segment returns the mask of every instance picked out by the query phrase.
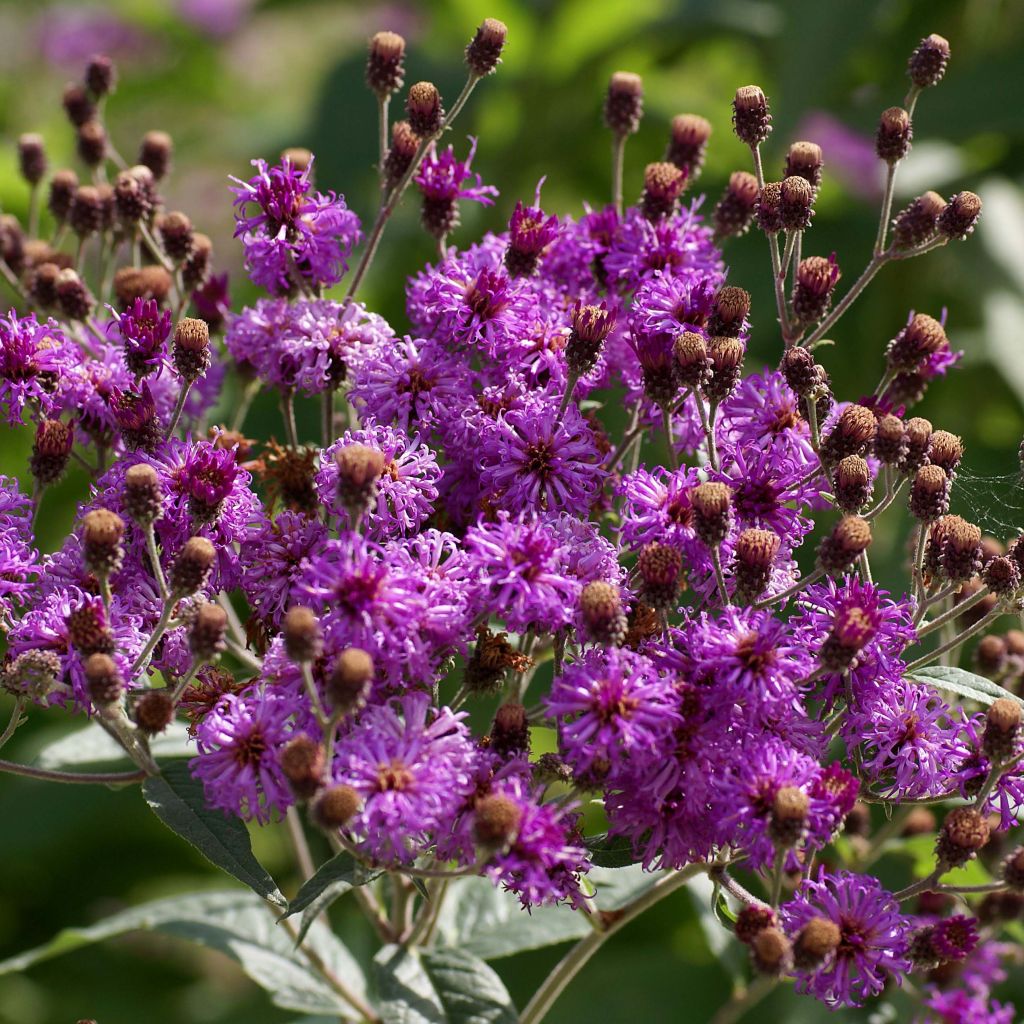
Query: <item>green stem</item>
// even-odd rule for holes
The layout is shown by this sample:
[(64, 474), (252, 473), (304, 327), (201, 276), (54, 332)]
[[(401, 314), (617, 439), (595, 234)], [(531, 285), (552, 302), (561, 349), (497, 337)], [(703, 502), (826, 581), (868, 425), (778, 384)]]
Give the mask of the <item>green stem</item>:
[(182, 414), (184, 406), (191, 388), (191, 382), (187, 382), (181, 389), (168, 427), (165, 433), (165, 440), (171, 439), (176, 429)]
[(113, 773), (100, 773), (70, 772), (40, 768), (0, 759), (0, 771), (38, 780), (80, 784), (98, 784), (117, 785), (141, 781), (147, 777), (147, 773), (141, 769), (133, 772)]
[(27, 698), (23, 696), (19, 696), (16, 700), (9, 723), (3, 732), (0, 736), (0, 749), (6, 744), (17, 729), (23, 722), (22, 714), (27, 702)]
[(151, 563), (153, 575), (158, 585), (161, 597), (165, 602), (168, 597), (168, 590), (156, 542), (155, 530), (152, 523), (147, 523), (144, 527), (144, 531), (147, 553)]
[(612, 198), (614, 207), (619, 218), (623, 215), (623, 188), (624, 154), (627, 137), (626, 133), (614, 133), (612, 141)]
[(179, 595), (172, 594), (166, 599), (159, 619), (146, 644), (133, 665), (130, 672), (130, 679), (134, 680), (148, 663), (155, 648), (166, 630), (172, 616), (174, 607), (179, 599)]
[(874, 257), (878, 259), (884, 252), (891, 211), (896, 173), (899, 161), (888, 163), (886, 181), (874, 251)]
[(890, 257), (886, 253), (879, 256), (873, 256), (856, 282), (833, 309), (803, 341), (804, 347), (809, 347), (822, 338), (848, 310), (868, 285), (878, 271)]

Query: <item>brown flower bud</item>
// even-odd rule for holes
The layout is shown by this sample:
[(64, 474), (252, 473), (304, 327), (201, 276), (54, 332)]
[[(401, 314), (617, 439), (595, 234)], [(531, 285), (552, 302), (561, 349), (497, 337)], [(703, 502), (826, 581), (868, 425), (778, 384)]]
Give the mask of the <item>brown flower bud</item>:
[(435, 86), (429, 82), (423, 81), (414, 84), (409, 90), (406, 107), (408, 122), (415, 135), (422, 139), (432, 137), (440, 131), (444, 121), (444, 113), (440, 94)]
[(855, 513), (860, 511), (870, 500), (873, 488), (873, 483), (868, 463), (859, 456), (847, 456), (837, 464), (834, 475), (834, 487), (837, 506), (844, 512)]
[(867, 550), (871, 541), (871, 527), (868, 521), (857, 516), (849, 515), (843, 517), (822, 541), (818, 549), (818, 560), (821, 567), (827, 572), (835, 574), (843, 572), (851, 566), (863, 551)]
[(96, 106), (88, 95), (85, 87), (77, 83), (69, 83), (63, 91), (62, 102), (66, 115), (73, 126), (78, 127), (94, 119), (96, 112)]
[(79, 186), (77, 175), (72, 170), (64, 169), (56, 172), (51, 179), (49, 188), (48, 207), (53, 217), (59, 224), (64, 222), (68, 217), (74, 198)]
[(831, 304), (833, 291), (841, 275), (834, 257), (830, 258), (812, 256), (801, 260), (797, 268), (792, 295), (793, 312), (801, 323), (810, 323), (822, 317), (828, 310)]
[(938, 84), (944, 75), (950, 56), (950, 45), (944, 37), (933, 33), (921, 41), (908, 60), (908, 75), (916, 88), (921, 89)]
[(116, 68), (112, 60), (104, 55), (97, 54), (90, 58), (85, 70), (84, 79), (85, 85), (92, 96), (98, 99), (106, 96), (113, 92), (116, 86), (117, 78)]
[(216, 551), (211, 542), (204, 537), (193, 536), (184, 544), (175, 561), (170, 574), (170, 582), (172, 593), (179, 596), (191, 596), (206, 585), (217, 558)]
[(513, 842), (518, 832), (522, 817), (522, 810), (511, 798), (500, 794), (491, 794), (478, 799), (475, 806), (474, 825), (474, 832), (477, 842), (486, 847), (493, 848), (502, 848)]
[(322, 787), (325, 762), (324, 752), (322, 746), (304, 733), (289, 740), (281, 750), (279, 758), (280, 766), (296, 797), (301, 800), (308, 800)]
[(153, 130), (146, 133), (141, 141), (138, 159), (138, 163), (149, 168), (154, 178), (158, 182), (168, 175), (173, 151), (173, 142), (171, 136), (165, 132)]
[(123, 521), (116, 513), (100, 507), (89, 512), (83, 518), (82, 538), (83, 560), (87, 570), (98, 577), (105, 578), (120, 569), (124, 556), (123, 540), (125, 527)]
[(753, 220), (759, 196), (759, 188), (755, 176), (745, 171), (736, 171), (731, 174), (728, 184), (714, 210), (713, 219), (716, 235), (721, 238), (746, 234)]
[(814, 192), (810, 184), (801, 176), (793, 176), (784, 179), (780, 184), (780, 216), (783, 228), (788, 231), (802, 231), (809, 228), (813, 214)]
[(686, 173), (689, 181), (694, 181), (699, 175), (704, 162), (706, 147), (712, 131), (712, 126), (708, 120), (696, 114), (679, 114), (672, 119), (670, 140), (666, 150), (665, 159)]
[(389, 188), (393, 188), (402, 179), (409, 167), (415, 154), (418, 144), (418, 139), (408, 121), (397, 121), (392, 126), (391, 145), (385, 158), (384, 167), (384, 177)]
[(1002, 878), (1009, 887), (1017, 893), (1024, 893), (1024, 847), (1017, 847), (1002, 863)]
[(877, 420), (873, 411), (865, 406), (854, 403), (846, 407), (840, 415), (831, 431), (822, 443), (821, 450), (823, 459), (829, 464), (833, 464), (850, 455), (864, 456), (871, 449), (877, 433)]
[(286, 612), (282, 631), (286, 653), (292, 661), (301, 664), (315, 661), (321, 654), (323, 649), (322, 635), (318, 619), (312, 609), (302, 606), (294, 606)]
[(815, 361), (813, 354), (805, 348), (799, 347), (791, 347), (785, 351), (780, 362), (780, 369), (788, 385), (797, 396), (807, 397), (821, 385), (821, 369)]
[(586, 584), (580, 593), (579, 606), (585, 632), (588, 639), (595, 642), (617, 646), (622, 644), (628, 625), (626, 613), (623, 607), (619, 588), (614, 584), (598, 580)]
[[(152, 211), (151, 191), (137, 173), (133, 173), (135, 169), (121, 171), (114, 180), (114, 202), (115, 212), (120, 223), (129, 227), (148, 217)], [(152, 178), (151, 173), (145, 168), (146, 173)]]
[(139, 729), (148, 735), (153, 735), (163, 732), (169, 725), (174, 717), (174, 705), (171, 695), (165, 689), (144, 691), (134, 702), (132, 708), (132, 714), (135, 722)]
[(189, 644), (190, 652), (195, 659), (204, 662), (212, 661), (224, 648), (227, 628), (227, 615), (224, 609), (218, 604), (202, 602), (197, 609), (191, 623), (189, 633)]
[(175, 327), (172, 354), (173, 361), (178, 374), (185, 382), (190, 384), (206, 374), (211, 362), (211, 355), (209, 343), (209, 327), (205, 321), (197, 318), (185, 317), (178, 321)]
[(162, 517), (163, 513), (163, 495), (158, 474), (149, 463), (138, 463), (128, 468), (124, 475), (123, 498), (125, 511), (137, 523), (144, 526)]
[(183, 282), (187, 290), (194, 291), (200, 288), (208, 281), (210, 276), (213, 247), (212, 241), (208, 235), (196, 232), (193, 236), (193, 248), (182, 268)]
[(105, 217), (102, 194), (97, 187), (90, 185), (81, 185), (74, 192), (67, 215), (69, 224), (77, 236), (85, 238), (102, 230)]
[(775, 235), (783, 229), (782, 208), (782, 186), (780, 182), (767, 182), (759, 193), (756, 206), (756, 214), (758, 226), (762, 232), (768, 235)]
[(826, 917), (816, 917), (809, 920), (799, 932), (793, 947), (795, 969), (802, 971), (812, 971), (823, 964), (839, 946), (841, 939), (841, 931), (836, 923)]
[(772, 131), (771, 118), (768, 101), (760, 87), (753, 85), (737, 88), (733, 102), (733, 123), (735, 133), (741, 142), (753, 148), (765, 141)]
[(687, 185), (687, 175), (672, 163), (660, 162), (647, 165), (644, 176), (644, 188), (641, 200), (641, 207), (648, 220), (657, 221), (673, 213), (677, 206), (678, 199)]
[(792, 959), (792, 952), (790, 942), (779, 928), (769, 927), (758, 932), (750, 943), (753, 965), (758, 972), (772, 977), (776, 977), (788, 972)]
[(507, 26), (499, 20), (492, 18), (485, 18), (466, 48), (465, 55), (466, 64), (472, 74), (477, 77), (483, 77), (494, 72), (498, 66), (507, 38)]
[(986, 725), (982, 739), (982, 751), (992, 762), (1001, 763), (1009, 760), (1014, 756), (1021, 729), (1021, 704), (1016, 698), (997, 698), (988, 709), (986, 715)]
[(1022, 575), (1019, 567), (1013, 559), (1007, 556), (997, 556), (986, 563), (982, 571), (982, 581), (995, 596), (1004, 597), (1012, 594), (1019, 590), (1022, 582)]
[(26, 133), (19, 136), (18, 143), (19, 169), (22, 176), (27, 183), (33, 186), (37, 185), (45, 175), (47, 167), (47, 161), (43, 137), (35, 133)]
[(529, 720), (524, 705), (516, 701), (507, 701), (498, 707), (491, 728), (489, 739), (489, 747), (500, 756), (507, 759), (529, 752), (530, 746)]
[(894, 164), (902, 160), (909, 150), (912, 137), (912, 126), (910, 117), (906, 110), (898, 107), (890, 107), (882, 113), (876, 134), (876, 151), (879, 158), (890, 164)]
[(928, 447), (933, 429), (931, 422), (921, 417), (913, 417), (905, 423), (905, 438), (907, 449), (905, 457), (901, 461), (899, 467), (903, 472), (912, 473), (921, 467), (926, 462)]
[(909, 500), (909, 507), (913, 516), (924, 523), (931, 522), (945, 514), (949, 503), (949, 482), (947, 474), (940, 466), (924, 465), (917, 471), (912, 482)]
[(981, 531), (979, 527), (962, 519), (958, 516), (946, 516), (948, 523), (942, 548), (942, 574), (950, 581), (964, 581), (974, 576), (981, 567)]
[(793, 786), (784, 786), (779, 789), (773, 799), (768, 833), (777, 847), (790, 848), (799, 841), (806, 827), (809, 807), (809, 797), (800, 788)]
[(928, 191), (915, 199), (896, 216), (893, 225), (892, 246), (897, 251), (905, 251), (923, 244), (935, 235), (939, 217), (947, 206), (946, 201), (934, 191)]
[(936, 843), (936, 857), (940, 864), (950, 868), (959, 867), (975, 857), (978, 851), (987, 844), (990, 834), (990, 826), (985, 816), (972, 807), (963, 806), (952, 809), (947, 815)]
[(169, 274), (162, 266), (153, 265), (140, 268), (128, 267), (120, 268), (114, 275), (114, 290), (118, 303), (124, 307), (131, 305), (136, 298), (153, 299), (162, 304), (169, 294), (172, 282)]
[(64, 619), (69, 643), (81, 656), (86, 657), (94, 653), (113, 654), (116, 649), (116, 643), (109, 626), (103, 606), (90, 601), (85, 601), (70, 611)]
[(964, 239), (972, 233), (981, 213), (982, 201), (974, 192), (964, 191), (953, 195), (937, 218), (937, 229), (940, 234), (951, 239)]
[(734, 933), (738, 941), (748, 945), (764, 929), (777, 926), (778, 920), (775, 910), (764, 904), (750, 903), (745, 905), (739, 910), (734, 926)]
[(979, 672), (991, 678), (997, 678), (1002, 675), (1007, 666), (1009, 654), (1008, 645), (1003, 637), (995, 634), (988, 634), (981, 638), (974, 652), (974, 662)]
[(386, 460), (380, 451), (361, 444), (348, 444), (338, 449), (334, 456), (338, 469), (338, 493), (341, 500), (353, 518), (357, 517), (368, 509), (376, 497), (379, 479), (385, 468)]
[(375, 674), (373, 659), (364, 649), (350, 646), (341, 652), (326, 680), (326, 694), (328, 703), (333, 710), (343, 715), (350, 715), (363, 707), (369, 694)]
[(737, 338), (721, 336), (716, 336), (709, 339), (708, 350), (711, 361), (711, 375), (704, 387), (704, 394), (712, 402), (720, 403), (730, 396), (738, 385), (742, 371), (742, 364), (745, 353), (745, 344)]
[(59, 272), (55, 281), (55, 288), (58, 304), (61, 311), (69, 320), (83, 321), (90, 315), (95, 306), (95, 300), (88, 288), (75, 271), (71, 269), (64, 269)]
[(686, 331), (677, 336), (673, 344), (673, 354), (680, 384), (688, 388), (702, 388), (710, 380), (711, 370), (711, 363), (704, 337), (698, 333)]
[(351, 786), (341, 784), (325, 789), (318, 793), (311, 807), (311, 816), (318, 826), (327, 831), (337, 830), (348, 824), (361, 808), (362, 801), (358, 793)]
[(761, 529), (749, 528), (742, 531), (737, 538), (734, 553), (733, 572), (735, 583), (734, 598), (739, 603), (751, 603), (761, 596), (770, 581), (771, 571), (781, 545), (781, 539), (773, 531)]
[(948, 346), (948, 340), (942, 324), (927, 314), (916, 314), (909, 323), (889, 344), (886, 354), (890, 370), (905, 372), (917, 370), (928, 357)]
[(92, 120), (84, 123), (78, 129), (76, 141), (78, 154), (84, 163), (91, 168), (95, 168), (103, 164), (107, 157), (108, 143), (107, 134), (103, 126), (99, 121)]
[(677, 549), (657, 541), (646, 544), (638, 554), (637, 567), (640, 577), (640, 595), (644, 602), (659, 610), (670, 610), (678, 600), (682, 565), (682, 555)]
[(604, 103), (604, 119), (607, 126), (616, 137), (636, 134), (643, 114), (643, 84), (640, 76), (630, 72), (618, 71), (611, 76)]
[(934, 833), (937, 823), (935, 815), (928, 807), (913, 807), (907, 816), (899, 835), (909, 837)]
[(375, 34), (370, 41), (365, 75), (368, 87), (380, 98), (384, 99), (398, 91), (404, 83), (405, 70), (404, 65), (406, 42), (401, 35), (388, 31), (382, 31)]
[(40, 420), (37, 426), (30, 462), (30, 470), (35, 480), (42, 486), (48, 486), (58, 481), (63, 475), (71, 456), (74, 440), (74, 429), (72, 424), (67, 424), (59, 420), (44, 419)]
[(944, 469), (948, 475), (952, 475), (961, 462), (964, 452), (963, 445), (961, 439), (947, 431), (939, 430), (931, 434), (928, 445), (928, 462)]
[(157, 228), (167, 254), (175, 264), (181, 264), (188, 258), (192, 251), (193, 241), (193, 229), (190, 218), (181, 211), (173, 211), (163, 215), (158, 219)]
[(742, 287), (726, 285), (720, 288), (715, 296), (708, 329), (711, 336), (720, 337), (738, 337), (742, 331), (751, 308), (751, 295)]
[(732, 521), (731, 506), (731, 491), (726, 484), (718, 482), (706, 482), (697, 486), (691, 494), (691, 504), (693, 511), (693, 524), (695, 532), (704, 544), (710, 547), (718, 546), (728, 533)]
[(124, 682), (117, 664), (108, 654), (95, 653), (88, 656), (83, 663), (86, 686), (91, 701), (98, 707), (106, 707), (118, 703), (124, 690)]
[(823, 162), (823, 154), (820, 146), (815, 143), (807, 141), (799, 141), (792, 143), (788, 151), (784, 171), (784, 178), (798, 176), (804, 178), (816, 191), (821, 181)]

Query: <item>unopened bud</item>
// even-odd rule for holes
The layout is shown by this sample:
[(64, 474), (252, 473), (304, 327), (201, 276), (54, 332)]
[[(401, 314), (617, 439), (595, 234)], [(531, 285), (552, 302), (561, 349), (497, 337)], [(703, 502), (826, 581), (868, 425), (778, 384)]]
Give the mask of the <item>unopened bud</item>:
[(850, 455), (864, 456), (871, 448), (877, 433), (877, 420), (873, 411), (865, 406), (854, 403), (845, 408), (821, 446), (822, 457), (828, 464), (833, 464)]
[(946, 513), (949, 503), (949, 482), (947, 474), (941, 467), (933, 465), (923, 465), (916, 473), (912, 482), (909, 500), (909, 507), (913, 516), (923, 523), (932, 522)]
[(101, 508), (88, 512), (83, 519), (82, 538), (83, 559), (87, 571), (100, 578), (105, 578), (120, 569), (124, 556), (123, 540), (125, 527), (123, 521), (115, 512)]
[(752, 940), (750, 944), (753, 965), (759, 973), (772, 977), (777, 977), (788, 972), (792, 959), (791, 943), (779, 928), (769, 927), (759, 932)]
[(204, 602), (199, 605), (192, 620), (189, 632), (189, 651), (195, 659), (204, 662), (212, 661), (224, 648), (226, 639), (227, 617), (225, 610), (218, 604)]
[(893, 225), (892, 245), (896, 251), (905, 251), (916, 247), (927, 241), (935, 235), (939, 218), (947, 206), (946, 201), (934, 191), (928, 191), (915, 199), (896, 216)]
[(69, 268), (60, 271), (55, 280), (55, 288), (58, 305), (62, 313), (70, 320), (83, 321), (88, 318), (95, 306), (95, 300), (88, 288), (75, 271)]
[(95, 653), (88, 656), (82, 664), (86, 682), (86, 688), (91, 701), (98, 707), (107, 707), (118, 703), (124, 690), (124, 681), (116, 662), (108, 654)]
[(882, 113), (876, 134), (876, 152), (880, 159), (892, 165), (903, 159), (909, 150), (912, 137), (912, 126), (909, 114), (904, 109), (897, 107), (890, 107)]
[(998, 764), (1010, 760), (1016, 752), (1017, 744), (1021, 729), (1021, 703), (1015, 698), (997, 698), (986, 712), (986, 724), (982, 740), (982, 751), (989, 759)]
[(996, 556), (987, 562), (982, 571), (982, 581), (995, 596), (1002, 597), (1012, 595), (1021, 588), (1022, 576), (1019, 566), (1010, 556)]
[(821, 181), (823, 162), (823, 154), (820, 146), (815, 143), (807, 141), (797, 141), (792, 144), (788, 151), (784, 171), (784, 178), (798, 176), (804, 178), (816, 191)]
[(474, 834), (479, 844), (491, 848), (502, 848), (515, 840), (522, 818), (522, 811), (518, 804), (509, 797), (498, 794), (490, 794), (476, 801), (474, 820)]
[(705, 338), (700, 334), (688, 330), (677, 336), (673, 344), (673, 357), (675, 361), (679, 382), (683, 387), (701, 389), (709, 382), (711, 373), (711, 363)]
[(614, 73), (610, 79), (604, 105), (604, 115), (605, 123), (615, 136), (622, 136), (636, 134), (643, 114), (643, 84), (640, 76), (630, 72), (620, 71)]
[(960, 867), (975, 857), (978, 851), (986, 845), (989, 839), (991, 829), (986, 817), (973, 807), (963, 806), (952, 809), (947, 815), (936, 843), (936, 857), (940, 864), (948, 868)]
[(282, 631), (286, 653), (292, 661), (301, 664), (315, 661), (323, 651), (322, 634), (318, 620), (312, 609), (302, 606), (292, 606), (285, 615)]
[(736, 91), (733, 103), (733, 119), (734, 131), (740, 141), (753, 148), (766, 140), (772, 129), (770, 112), (768, 102), (761, 88), (755, 85), (748, 85), (740, 88)]
[(780, 216), (783, 228), (788, 231), (804, 231), (810, 226), (813, 213), (814, 192), (810, 184), (801, 176), (793, 176), (784, 179), (780, 184)]
[(69, 120), (76, 128), (94, 119), (96, 112), (96, 107), (83, 85), (76, 83), (70, 83), (65, 88), (62, 95), (62, 105)]
[(907, 473), (913, 473), (924, 464), (927, 458), (928, 447), (933, 430), (931, 422), (921, 417), (914, 417), (906, 421), (905, 430), (906, 453), (899, 466), (900, 470)]
[(734, 933), (738, 941), (748, 945), (764, 929), (777, 926), (778, 920), (775, 910), (764, 904), (750, 903), (745, 905), (739, 910), (734, 926)]
[(173, 142), (171, 136), (165, 132), (155, 130), (146, 133), (141, 142), (138, 158), (138, 163), (149, 168), (155, 180), (159, 182), (168, 175), (173, 151)]
[(319, 827), (327, 831), (332, 831), (345, 827), (358, 812), (363, 804), (358, 793), (351, 786), (341, 784), (322, 790), (316, 797), (311, 807), (311, 813), (314, 820)]
[(208, 581), (217, 558), (216, 551), (211, 542), (204, 537), (192, 536), (183, 546), (171, 570), (170, 579), (172, 593), (181, 596), (188, 596), (195, 593), (205, 586)]
[(360, 444), (349, 444), (340, 448), (335, 454), (335, 461), (338, 468), (338, 493), (341, 500), (353, 518), (357, 517), (369, 508), (377, 495), (379, 479), (385, 468), (386, 461), (383, 454), (376, 449)]
[(857, 516), (849, 515), (843, 517), (835, 526), (830, 534), (823, 539), (818, 549), (818, 562), (827, 573), (838, 574), (848, 569), (869, 546), (871, 542), (871, 527), (868, 521)]
[(770, 530), (749, 528), (742, 531), (737, 538), (734, 553), (733, 571), (735, 582), (735, 598), (738, 603), (751, 603), (761, 596), (770, 581), (771, 571), (781, 545), (781, 538)]
[(176, 265), (182, 263), (188, 258), (192, 251), (193, 241), (193, 229), (190, 218), (185, 214), (179, 211), (172, 211), (161, 216), (158, 220), (157, 227), (162, 241), (167, 254)]
[(524, 705), (517, 701), (506, 701), (497, 708), (489, 736), (489, 748), (506, 760), (529, 752), (530, 744), (530, 733), (529, 720)]
[(572, 373), (581, 376), (591, 370), (596, 364), (604, 343), (616, 322), (615, 309), (609, 310), (605, 301), (598, 305), (584, 305), (578, 300), (573, 308), (571, 320), (572, 329), (566, 344), (565, 352), (567, 366)]
[(732, 521), (731, 504), (731, 491), (726, 484), (718, 482), (706, 482), (697, 486), (691, 494), (691, 504), (693, 511), (693, 524), (696, 534), (705, 545), (712, 547), (719, 545), (728, 533)]
[(64, 169), (56, 172), (51, 179), (49, 188), (48, 207), (55, 220), (61, 225), (67, 218), (79, 185), (77, 176), (72, 170)]
[(744, 288), (727, 285), (720, 288), (715, 295), (708, 330), (710, 335), (716, 337), (738, 337), (742, 332), (751, 308), (751, 296)]
[(325, 761), (324, 752), (322, 746), (304, 733), (289, 740), (281, 750), (279, 758), (281, 769), (297, 798), (303, 800), (311, 798), (322, 786)]
[(27, 133), (20, 136), (18, 140), (18, 152), (20, 173), (26, 182), (31, 185), (37, 185), (45, 175), (47, 167), (47, 161), (43, 138), (39, 134)]
[(981, 213), (982, 201), (974, 192), (962, 191), (951, 198), (937, 218), (937, 229), (940, 234), (951, 239), (964, 239), (972, 233)]
[(502, 22), (493, 18), (486, 18), (480, 25), (465, 51), (466, 64), (472, 74), (477, 77), (483, 77), (495, 71), (500, 61), (507, 37), (507, 26)]
[(627, 632), (628, 620), (622, 604), (620, 589), (614, 584), (598, 580), (586, 584), (580, 593), (579, 606), (587, 639), (595, 642), (620, 646)]
[(384, 161), (384, 177), (389, 188), (393, 188), (402, 179), (412, 162), (418, 146), (418, 141), (417, 137), (408, 121), (397, 121), (392, 126), (391, 144)]
[(831, 304), (833, 291), (841, 275), (840, 270), (833, 254), (830, 258), (811, 256), (800, 261), (796, 273), (792, 296), (793, 313), (801, 323), (811, 323), (822, 317), (828, 310)]
[(124, 479), (123, 501), (125, 510), (134, 521), (144, 526), (153, 522), (163, 516), (163, 495), (158, 474), (149, 463), (139, 463), (132, 466), (125, 472)]
[(209, 327), (205, 321), (197, 318), (184, 317), (175, 326), (172, 356), (175, 368), (182, 379), (190, 384), (205, 374), (211, 363), (211, 355), (209, 343)]
[(388, 31), (382, 31), (375, 34), (370, 41), (365, 75), (368, 86), (379, 98), (383, 99), (397, 92), (403, 84), (405, 72), (404, 63), (406, 42), (401, 35)]
[(854, 513), (859, 512), (871, 498), (873, 483), (868, 463), (861, 456), (847, 456), (837, 464), (834, 475), (834, 491), (837, 505), (843, 512)]
[(910, 56), (908, 63), (908, 75), (915, 86), (920, 89), (936, 85), (944, 76), (951, 52), (949, 42), (943, 37), (933, 33), (921, 41)]
[(656, 541), (647, 544), (641, 549), (637, 561), (637, 567), (640, 578), (640, 589), (642, 600), (658, 610), (670, 610), (678, 600), (682, 562), (682, 555), (677, 549)]
[(949, 346), (945, 330), (940, 322), (927, 314), (916, 314), (912, 319), (889, 344), (886, 354), (888, 363), (891, 369), (898, 372), (911, 372), (916, 370), (933, 354)]
[(699, 175), (703, 165), (706, 147), (712, 131), (712, 126), (708, 120), (696, 114), (679, 114), (672, 119), (670, 139), (664, 159), (686, 173), (689, 181), (694, 181)]
[(355, 647), (350, 647), (342, 651), (326, 681), (326, 695), (330, 707), (339, 714), (350, 715), (364, 706), (374, 679), (374, 665), (372, 657), (365, 650)]
[(106, 96), (114, 91), (117, 79), (116, 67), (111, 59), (104, 55), (95, 55), (90, 58), (85, 71), (84, 79), (86, 87), (92, 96), (98, 99)]
[(687, 185), (687, 175), (673, 164), (668, 162), (647, 164), (644, 176), (644, 188), (641, 200), (641, 207), (648, 220), (657, 221), (671, 214), (676, 208), (679, 197)]
[(78, 129), (76, 140), (77, 144), (77, 152), (84, 163), (91, 168), (96, 168), (106, 160), (108, 143), (107, 134), (102, 124), (98, 121), (92, 120), (84, 123)]
[(703, 390), (706, 397), (714, 403), (721, 403), (737, 389), (742, 373), (742, 364), (745, 353), (745, 344), (736, 337), (716, 336), (711, 338), (708, 344), (708, 351), (711, 362), (711, 375)]
[(429, 82), (422, 81), (414, 84), (409, 90), (406, 107), (407, 118), (412, 131), (421, 139), (433, 137), (441, 130), (444, 116), (440, 94), (435, 86)]
[(72, 424), (67, 424), (59, 420), (45, 418), (40, 420), (37, 426), (30, 462), (30, 469), (34, 479), (42, 486), (47, 486), (56, 482), (62, 477), (70, 459), (74, 442), (74, 429)]
[(782, 184), (778, 182), (767, 182), (760, 191), (757, 201), (756, 210), (757, 223), (760, 230), (769, 236), (779, 233), (783, 229), (782, 208)]
[(136, 699), (132, 707), (132, 714), (135, 722), (139, 729), (148, 735), (155, 735), (164, 731), (170, 724), (174, 716), (174, 706), (171, 695), (164, 689), (145, 691)]
[(727, 186), (714, 210), (713, 219), (716, 235), (721, 238), (744, 235), (753, 221), (759, 195), (757, 179), (747, 171), (735, 171), (731, 175)]

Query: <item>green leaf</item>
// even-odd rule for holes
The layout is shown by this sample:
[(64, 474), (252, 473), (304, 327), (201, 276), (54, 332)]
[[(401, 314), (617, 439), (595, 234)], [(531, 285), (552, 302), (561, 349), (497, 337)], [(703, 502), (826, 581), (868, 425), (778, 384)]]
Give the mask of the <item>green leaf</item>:
[(142, 787), (144, 797), (157, 816), (173, 831), (182, 837), (214, 864), (233, 876), (269, 902), (284, 908), (287, 902), (274, 881), (253, 854), (248, 830), (239, 819), (206, 805), (202, 784), (190, 776), (188, 763), (173, 761), (163, 767), (162, 775), (146, 778)]
[[(124, 911), (90, 927), (65, 929), (48, 943), (0, 963), (0, 975), (21, 972), (35, 964), (115, 936), (141, 930), (178, 937), (219, 951), (236, 961), (250, 978), (271, 994), (274, 1003), (281, 1008), (307, 1013), (354, 1017), (352, 1009), (311, 966), (304, 953), (293, 948), (288, 934), (277, 926), (274, 914), (262, 899), (250, 893), (234, 890), (192, 894), (167, 898)], [(337, 938), (322, 926), (312, 931), (308, 945), (359, 997), (365, 997), (366, 983), (358, 964)]]
[(465, 951), (449, 948), (433, 950), (404, 949), (394, 944), (383, 948), (374, 959), (374, 972), (380, 997), (380, 1012), (385, 1024), (516, 1024), (518, 1016), (510, 996), (498, 975), (482, 960)]
[[(100, 765), (128, 763), (129, 759), (125, 751), (101, 726), (94, 722), (43, 746), (33, 762), (39, 767), (52, 770), (85, 765)], [(170, 724), (165, 732), (151, 741), (151, 751), (158, 761), (189, 756), (195, 754), (195, 743), (188, 738), (187, 724), (176, 721)]]
[[(485, 878), (461, 878), (450, 883), (446, 899), (438, 916), (437, 943), (462, 949), (487, 960), (491, 960), (580, 938), (592, 930), (584, 913), (563, 905), (539, 907), (527, 913), (514, 895), (497, 888)], [(613, 911), (623, 908), (656, 883), (661, 874), (643, 871), (638, 864), (615, 869), (595, 867), (586, 876), (596, 889), (595, 901), (602, 911)]]
[(634, 851), (633, 843), (626, 837), (620, 836), (609, 836), (606, 832), (587, 838), (585, 844), (591, 855), (591, 859), (594, 865), (605, 868), (621, 868), (637, 863), (638, 859)]
[(986, 705), (991, 705), (996, 699), (1007, 698), (1022, 704), (1021, 698), (986, 678), (956, 667), (931, 666), (919, 669), (909, 676), (910, 680), (932, 687), (946, 690)]
[(289, 902), (285, 918), (302, 912), (297, 942), (301, 942), (313, 922), (337, 899), (353, 888), (367, 883), (378, 877), (382, 871), (368, 869), (358, 862), (350, 853), (343, 851), (324, 863), (302, 886), (293, 900)]

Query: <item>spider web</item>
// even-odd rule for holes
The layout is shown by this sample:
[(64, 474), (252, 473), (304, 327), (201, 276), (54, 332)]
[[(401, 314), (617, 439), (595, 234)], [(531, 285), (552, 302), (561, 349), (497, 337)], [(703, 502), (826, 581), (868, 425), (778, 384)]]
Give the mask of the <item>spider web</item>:
[(1005, 542), (1014, 539), (1024, 530), (1024, 471), (1003, 475), (981, 476), (961, 467), (956, 474), (951, 493), (951, 505), (950, 510), (977, 524), (985, 532)]

